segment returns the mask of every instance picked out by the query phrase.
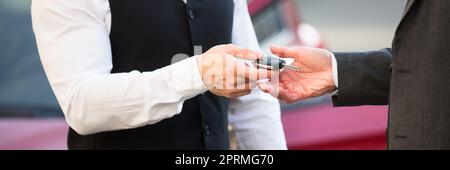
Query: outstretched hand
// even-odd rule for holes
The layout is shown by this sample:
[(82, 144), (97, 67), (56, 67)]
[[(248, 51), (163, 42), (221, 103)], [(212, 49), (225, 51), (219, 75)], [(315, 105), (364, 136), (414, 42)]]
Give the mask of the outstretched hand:
[[(296, 71), (285, 69), (280, 73), (279, 82), (279, 86), (273, 86), (265, 84), (259, 84), (260, 89), (268, 93), (276, 94), (278, 98), (282, 101), (289, 103), (309, 98), (320, 96), (333, 91), (336, 88), (333, 80), (332, 71), (332, 60), (330, 52), (322, 49), (302, 47), (291, 48), (274, 46), (271, 49), (272, 53), (282, 58), (292, 58), (296, 61), (290, 65), (300, 67), (300, 71)], [(273, 93), (275, 89), (275, 93)]]

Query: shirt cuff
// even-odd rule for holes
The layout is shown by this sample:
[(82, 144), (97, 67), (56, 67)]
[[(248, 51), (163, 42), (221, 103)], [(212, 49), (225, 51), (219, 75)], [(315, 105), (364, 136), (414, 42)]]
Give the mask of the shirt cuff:
[[(337, 89), (338, 87), (338, 74), (337, 65), (337, 61), (334, 54), (331, 52), (329, 52), (332, 59), (332, 74), (334, 83), (336, 87)], [(329, 95), (331, 96), (337, 96), (338, 94), (338, 90), (336, 90)]]
[(338, 88), (338, 74), (337, 61), (334, 54), (331, 52), (329, 52), (331, 56), (332, 60), (332, 68), (333, 80), (334, 82), (336, 87)]
[(170, 66), (172, 68), (171, 72), (172, 70), (171, 78), (176, 80), (172, 80), (171, 82), (177, 82), (174, 84), (171, 85), (186, 98), (190, 98), (207, 91), (207, 89), (203, 82), (202, 77), (200, 74), (198, 67), (197, 58), (199, 56), (193, 56), (178, 62)]
[(200, 70), (197, 68), (199, 68), (198, 64), (197, 59), (199, 56), (195, 55), (197, 56), (190, 57), (190, 58), (186, 60), (192, 60), (189, 62), (193, 62), (193, 68), (191, 69), (196, 70), (192, 72), (193, 76), (193, 79), (195, 86), (193, 87), (198, 88), (204, 91), (207, 91), (207, 87), (205, 85), (203, 81), (202, 75), (200, 74)]

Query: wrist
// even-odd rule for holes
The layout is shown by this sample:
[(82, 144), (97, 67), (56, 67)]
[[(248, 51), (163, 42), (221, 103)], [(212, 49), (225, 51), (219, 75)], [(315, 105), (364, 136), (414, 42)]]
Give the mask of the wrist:
[(195, 58), (195, 63), (194, 61), (195, 67), (193, 68), (197, 68), (197, 76), (196, 80), (201, 82), (202, 86), (202, 89), (207, 89), (206, 85), (204, 81), (203, 74), (204, 72), (202, 64), (202, 55), (197, 55), (192, 57)]
[(204, 87), (207, 89), (211, 89), (213, 82), (213, 77), (210, 76), (214, 76), (215, 75), (210, 75), (209, 71), (212, 67), (213, 66), (209, 67), (209, 65), (210, 65), (208, 60), (204, 60), (204, 55), (198, 55), (193, 57), (196, 57), (196, 63), (199, 75)]

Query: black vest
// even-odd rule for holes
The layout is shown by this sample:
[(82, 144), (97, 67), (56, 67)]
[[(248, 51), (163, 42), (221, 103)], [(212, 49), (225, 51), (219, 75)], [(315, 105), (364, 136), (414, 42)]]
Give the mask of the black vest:
[[(202, 46), (203, 52), (218, 44), (227, 44), (231, 42), (231, 36), (234, 4), (232, 0), (188, 0), (186, 4), (179, 0), (110, 0), (112, 23), (110, 37), (112, 49), (113, 73), (126, 72), (137, 70), (142, 72), (155, 70), (170, 65), (173, 55), (182, 53), (190, 56), (194, 55), (194, 46)], [(219, 97), (207, 92), (184, 102), (182, 112), (178, 115), (155, 124), (133, 129), (107, 132), (83, 136), (70, 129), (68, 140), (69, 149), (229, 149), (227, 125), (228, 125), (227, 116), (228, 102), (225, 98)]]

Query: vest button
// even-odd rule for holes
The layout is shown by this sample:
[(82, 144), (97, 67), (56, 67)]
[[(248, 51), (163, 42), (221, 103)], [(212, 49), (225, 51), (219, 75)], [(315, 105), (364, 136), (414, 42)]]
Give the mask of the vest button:
[(194, 18), (195, 20), (195, 15), (194, 11), (190, 9), (189, 11), (188, 9), (188, 17), (193, 20)]
[(207, 135), (207, 136), (211, 134), (210, 127), (207, 125), (205, 125), (204, 128), (205, 135)]

